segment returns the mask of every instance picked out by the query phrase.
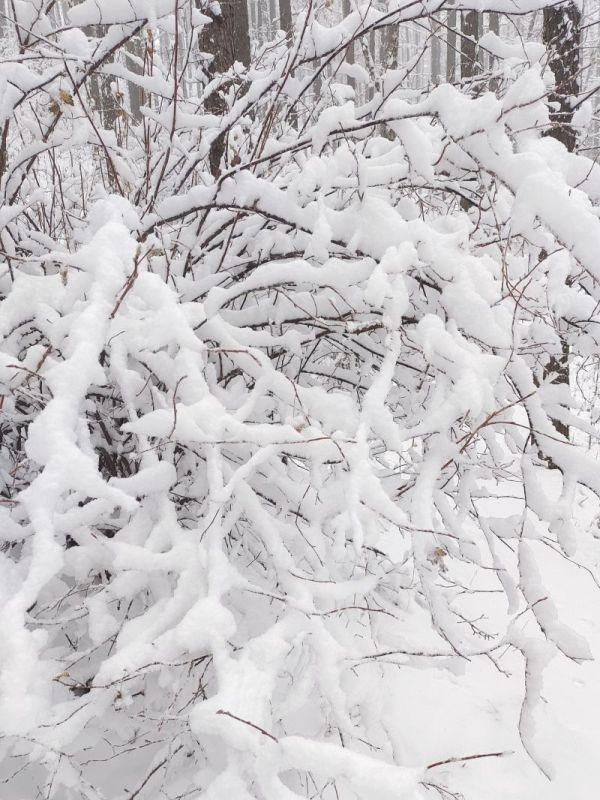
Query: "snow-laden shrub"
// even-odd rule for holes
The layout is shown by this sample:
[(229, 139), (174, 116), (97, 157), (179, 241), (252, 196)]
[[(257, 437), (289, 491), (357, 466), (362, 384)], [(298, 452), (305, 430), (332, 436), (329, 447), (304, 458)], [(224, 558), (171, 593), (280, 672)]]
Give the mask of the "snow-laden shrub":
[[(361, 106), (333, 69), (327, 98), (310, 109), (316, 58), (341, 64), (350, 38), (426, 13), (412, 4), (393, 14), (372, 9), (329, 27), (301, 14), (291, 45), (280, 36), (249, 70), (237, 65), (224, 85), (229, 111), (222, 117), (202, 113), (202, 95), (189, 94), (155, 43), (174, 35), (174, 1), (122, 3), (88, 0), (70, 10), (72, 29), (39, 0), (16, 5), (37, 60), (2, 65), (2, 106), (6, 129), (2, 183), (0, 293), (0, 723), (5, 785), (19, 797), (37, 786), (45, 798), (191, 797), (282, 800), (308, 796), (394, 800), (448, 794), (438, 767), (469, 757), (510, 758), (503, 746), (474, 750), (447, 741), (445, 758), (416, 754), (405, 725), (386, 721), (386, 707), (396, 697), (418, 716), (427, 698), (407, 697), (408, 673), (479, 670), (493, 695), (509, 671), (521, 678), (512, 751), (522, 748), (545, 774), (551, 767), (536, 734), (543, 666), (556, 653), (578, 662), (591, 658), (587, 643), (562, 620), (540, 574), (539, 556), (547, 547), (562, 552), (568, 576), (579, 536), (573, 507), (580, 487), (600, 491), (598, 464), (555, 428), (591, 430), (551, 366), (598, 352), (600, 169), (540, 133), (548, 122), (540, 51), (531, 46), (521, 60), (509, 46), (501, 92), (473, 97), (447, 84), (426, 93), (404, 91), (401, 69), (386, 75), (374, 97)], [(86, 95), (94, 73), (142, 83), (148, 98), (140, 124), (122, 117), (122, 129), (104, 130)], [(141, 77), (113, 58), (138, 31), (150, 29), (154, 63)], [(228, 136), (220, 174), (214, 178), (206, 165), (211, 143), (224, 131)], [(190, 15), (189, 48), (207, 17)]]

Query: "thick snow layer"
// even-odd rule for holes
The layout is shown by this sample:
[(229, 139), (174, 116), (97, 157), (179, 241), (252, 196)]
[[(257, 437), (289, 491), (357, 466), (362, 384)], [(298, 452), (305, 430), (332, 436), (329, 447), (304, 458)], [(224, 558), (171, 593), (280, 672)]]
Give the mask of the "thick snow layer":
[[(595, 750), (600, 739), (600, 586), (598, 424), (600, 328), (600, 167), (548, 135), (550, 72), (542, 46), (488, 35), (484, 43), (497, 60), (485, 77), (430, 88), (412, 83), (425, 50), (388, 69), (369, 61), (368, 46), (402, 26), (427, 34), (441, 2), (352, 3), (345, 19), (333, 3), (314, 3), (294, 15), (294, 30), (254, 46), (251, 65), (230, 61), (221, 73), (197, 50), (200, 30), (225, 20), (226, 4), (181, 4), (171, 0), (89, 0), (69, 5), (24, 0), (11, 5), (20, 33), (0, 67), (0, 742), (0, 800), (197, 800), (431, 800), (588, 800), (600, 783)], [(538, 0), (473, 2), (456, 8), (516, 13), (542, 8)]]

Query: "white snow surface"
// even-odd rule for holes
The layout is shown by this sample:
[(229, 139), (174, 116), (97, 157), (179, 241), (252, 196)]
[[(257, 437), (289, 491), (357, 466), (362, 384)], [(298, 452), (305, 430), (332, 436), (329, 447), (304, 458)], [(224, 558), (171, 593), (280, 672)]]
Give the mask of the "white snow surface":
[[(102, 56), (148, 28), (168, 37), (177, 29), (172, 0), (87, 0), (70, 8), (64, 30), (37, 0), (14, 4), (21, 25), (31, 27), (41, 65), (0, 63), (0, 113), (10, 124), (0, 220), (0, 800), (140, 800), (196, 798), (248, 800), (449, 800), (589, 800), (600, 786), (600, 519), (596, 392), (600, 334), (600, 167), (539, 132), (548, 127), (547, 82), (539, 45), (506, 43), (490, 33), (485, 42), (503, 63), (501, 87), (475, 96), (448, 83), (426, 92), (406, 91), (398, 69), (384, 77), (363, 106), (359, 93), (330, 80), (327, 105), (295, 104), (312, 86), (315, 58), (344, 58), (351, 37), (389, 22), (424, 18), (441, 3), (353, 4), (349, 17), (328, 25), (313, 9), (295, 21), (296, 38), (276, 40), (249, 69), (236, 64), (223, 80), (224, 114), (205, 113), (203, 97), (184, 92), (167, 59), (156, 58), (156, 74), (135, 77), (125, 61), (104, 64)], [(141, 110), (127, 146), (83, 105), (80, 91), (93, 67), (112, 80), (136, 82), (155, 98)], [(537, 0), (495, 1), (484, 10), (525, 11), (543, 7)], [(207, 156), (226, 137), (218, 177), (207, 167)], [(189, 16), (194, 37), (210, 19), (200, 13)], [(369, 74), (348, 65), (343, 73), (362, 83)], [(564, 357), (571, 381), (560, 380)]]

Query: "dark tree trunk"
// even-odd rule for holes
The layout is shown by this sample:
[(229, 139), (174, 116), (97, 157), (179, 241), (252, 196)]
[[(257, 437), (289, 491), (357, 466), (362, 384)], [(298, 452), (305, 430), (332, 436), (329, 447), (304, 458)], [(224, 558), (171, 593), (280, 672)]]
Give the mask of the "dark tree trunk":
[[(370, 100), (374, 97), (377, 78), (377, 66), (378, 62), (377, 51), (377, 39), (375, 31), (370, 31), (368, 39), (368, 48), (371, 64), (370, 75), (371, 73), (371, 79), (367, 88), (367, 99)], [(348, 63), (354, 63), (354, 52), (352, 52), (352, 61)], [(350, 85), (355, 86), (355, 81), (350, 80)]]
[(461, 25), (461, 79), (471, 78), (480, 72), (481, 68), (478, 62), (477, 44), (479, 37), (479, 13), (475, 11), (463, 11)]
[(8, 6), (8, 0), (0, 0), (0, 36), (3, 40), (10, 35), (12, 25), (11, 22), (11, 17), (10, 10)]
[[(345, 59), (348, 64), (355, 64), (355, 56), (354, 43), (350, 43), (346, 51)], [(342, 5), (342, 13), (344, 17), (350, 14), (352, 9), (351, 8), (350, 0), (343, 0)], [(356, 82), (351, 78), (349, 80), (349, 84), (354, 87)]]
[[(112, 90), (111, 77), (96, 71), (91, 77), (89, 83), (89, 92), (93, 109), (98, 113), (103, 128), (109, 130), (116, 130), (116, 125), (119, 113), (116, 96)], [(106, 26), (98, 25), (93, 25), (82, 28), (85, 34), (96, 39), (99, 47), (107, 31)], [(113, 62), (112, 57), (107, 63)], [(76, 0), (75, 5), (82, 0)]]
[[(86, 85), (92, 105), (93, 110), (97, 112), (104, 129), (116, 131), (117, 121), (121, 111), (111, 85), (112, 78), (96, 70)], [(102, 41), (108, 29), (105, 25), (97, 24), (83, 27), (83, 31), (86, 36), (97, 40), (97, 47), (101, 47)], [(79, 5), (83, 0), (71, 0), (67, 5), (74, 6)], [(111, 57), (106, 63), (110, 63), (115, 59)]]
[(100, 113), (103, 129), (116, 131), (117, 121), (120, 113), (120, 109), (117, 102), (117, 98), (112, 88), (110, 76), (103, 75), (97, 73), (91, 79), (93, 98), (96, 109)]
[[(216, 15), (212, 10), (204, 9), (203, 13), (211, 18), (212, 22), (203, 28), (199, 40), (200, 51), (213, 57), (207, 63), (205, 69), (209, 80), (228, 71), (236, 61), (248, 66), (251, 58), (247, 0), (220, 0), (221, 15)], [(223, 94), (230, 84), (228, 83), (215, 89), (205, 100), (205, 110), (220, 117), (227, 112), (227, 104)], [(221, 162), (226, 148), (226, 136), (223, 132), (212, 143), (209, 157), (210, 169), (213, 176), (218, 177), (221, 170)]]
[(569, 3), (564, 5), (545, 8), (543, 12), (543, 41), (548, 50), (549, 56), (548, 64), (554, 76), (555, 88), (549, 97), (551, 127), (547, 134), (561, 141), (570, 152), (575, 151), (577, 142), (576, 130), (571, 125), (573, 116), (572, 105), (580, 90), (579, 81), (581, 33), (581, 14), (574, 4)]
[[(291, 0), (279, 0), (279, 10), (280, 20), (279, 18), (280, 27), (286, 34), (289, 45), (292, 41), (294, 28), (292, 15)], [(289, 120), (292, 127), (296, 128), (298, 124), (298, 116), (297, 109), (293, 108), (289, 115)], [(291, 70), (290, 74), (293, 78), (295, 70)]]
[[(569, 152), (575, 152), (577, 145), (577, 133), (572, 124), (573, 114), (573, 103), (580, 91), (580, 76), (581, 14), (573, 3), (547, 8), (543, 12), (543, 41), (547, 48), (549, 56), (548, 64), (554, 76), (555, 88), (549, 97), (551, 126), (546, 135), (553, 137), (562, 143)], [(545, 375), (556, 374), (555, 383), (566, 385), (570, 384), (569, 365), (569, 350), (568, 345), (563, 339), (561, 351), (557, 356), (552, 356), (545, 368)], [(553, 420), (557, 432), (569, 439), (569, 426), (558, 420)]]
[(397, 69), (398, 63), (399, 33), (399, 24), (398, 23), (387, 26), (385, 34), (385, 51), (386, 67), (390, 69)]
[[(488, 16), (488, 25), (489, 31), (499, 36), (500, 30), (500, 16), (498, 12), (491, 12)], [(488, 64), (490, 68), (492, 68), (496, 60), (491, 54), (488, 57)], [(496, 88), (494, 85), (490, 88)]]
[(441, 27), (434, 22), (432, 25), (431, 48), (431, 70), (432, 82), (435, 84), (439, 83), (441, 78), (441, 43), (440, 39)]
[[(138, 62), (143, 61), (146, 47), (145, 42), (146, 36), (144, 31), (133, 39), (129, 41), (126, 48), (127, 52), (131, 53), (136, 59), (126, 59), (126, 65), (129, 70), (135, 74), (142, 75), (144, 70), (143, 65)], [(128, 82), (128, 89), (130, 110), (132, 119), (134, 123), (139, 124), (142, 120), (141, 108), (145, 101), (143, 89), (138, 85), (132, 82)]]
[[(111, 85), (112, 81), (111, 77), (100, 72), (96, 71), (91, 77), (89, 83), (89, 90), (93, 108), (99, 115), (103, 129), (116, 131), (117, 120), (120, 113), (116, 97)], [(83, 29), (85, 34), (95, 38), (101, 43), (106, 33), (106, 27), (99, 25), (93, 25)], [(110, 63), (113, 59), (112, 58), (106, 63)]]
[[(8, 158), (8, 143), (9, 119), (6, 119), (2, 125), (0, 135), (0, 181), (6, 169)], [(10, 19), (8, 13), (7, 0), (0, 0), (0, 10), (2, 14), (0, 21), (0, 37), (4, 43), (12, 34)]]
[(447, 23), (448, 27), (447, 40), (446, 77), (447, 82), (453, 82), (456, 77), (456, 44), (457, 38), (456, 34), (457, 22), (457, 12), (452, 10), (447, 13)]
[(279, 0), (280, 28), (289, 36), (291, 36), (293, 29), (293, 24), (291, 4), (291, 0)]
[(263, 44), (265, 40), (265, 18), (263, 0), (257, 0), (256, 7), (257, 33), (258, 44)]

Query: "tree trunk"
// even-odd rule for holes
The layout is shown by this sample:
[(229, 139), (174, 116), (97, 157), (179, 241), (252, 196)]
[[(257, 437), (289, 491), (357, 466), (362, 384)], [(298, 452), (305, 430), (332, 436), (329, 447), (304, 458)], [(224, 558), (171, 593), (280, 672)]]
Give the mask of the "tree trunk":
[(10, 21), (11, 17), (8, 6), (8, 0), (0, 0), (0, 37), (4, 46), (5, 40), (9, 37), (12, 25)]
[(461, 79), (472, 78), (481, 71), (477, 58), (477, 44), (479, 37), (479, 13), (475, 11), (463, 11), (461, 25)]
[(577, 142), (576, 130), (571, 125), (573, 116), (572, 105), (580, 90), (579, 81), (581, 33), (581, 13), (573, 3), (545, 8), (543, 14), (543, 41), (548, 50), (549, 56), (548, 64), (554, 76), (555, 87), (549, 98), (551, 127), (547, 134), (562, 142), (570, 153), (575, 151)]
[[(133, 39), (129, 41), (126, 47), (126, 51), (135, 57), (135, 59), (126, 58), (126, 65), (129, 70), (135, 74), (142, 75), (144, 71), (143, 65), (139, 63), (139, 60), (143, 61), (146, 47), (146, 37), (144, 31)], [(142, 120), (141, 108), (145, 101), (143, 89), (138, 85), (132, 82), (128, 82), (129, 103), (131, 116), (134, 123), (139, 124)]]
[[(370, 71), (371, 79), (367, 88), (367, 100), (371, 100), (374, 96), (377, 82), (378, 67), (377, 50), (377, 43), (376, 32), (372, 30), (369, 34), (368, 41), (368, 50), (371, 67)], [(353, 81), (350, 82), (354, 85)]]
[[(500, 16), (498, 12), (491, 12), (488, 16), (488, 23), (489, 31), (499, 36), (500, 30)], [(496, 60), (490, 53), (488, 57), (488, 62), (489, 68), (492, 68)]]
[(457, 13), (454, 9), (447, 13), (447, 24), (448, 28), (447, 39), (446, 76), (447, 83), (453, 82), (456, 77), (456, 43)]
[(256, 8), (257, 30), (257, 36), (258, 42), (261, 46), (263, 44), (266, 38), (265, 19), (265, 11), (264, 7), (263, 0), (256, 0)]
[(432, 24), (431, 49), (431, 72), (432, 82), (435, 84), (439, 83), (441, 78), (441, 44), (439, 36), (441, 28), (434, 21)]
[[(581, 13), (573, 3), (543, 9), (543, 41), (547, 48), (549, 55), (548, 64), (554, 76), (555, 84), (554, 91), (549, 95), (551, 128), (545, 134), (553, 137), (562, 143), (569, 152), (575, 152), (577, 145), (577, 132), (572, 125), (573, 113), (573, 103), (580, 90), (580, 77)], [(556, 356), (552, 356), (545, 368), (545, 376), (553, 372), (556, 376), (556, 383), (566, 385), (570, 384), (569, 367), (569, 351), (567, 342), (562, 340), (561, 352)], [(553, 421), (556, 431), (569, 439), (569, 426), (558, 420)]]
[(385, 49), (386, 67), (389, 69), (397, 69), (398, 63), (399, 31), (399, 24), (393, 24), (386, 27), (385, 40)]
[[(117, 121), (120, 111), (117, 103), (117, 99), (112, 89), (111, 83), (112, 81), (111, 77), (100, 72), (96, 71), (91, 77), (89, 81), (89, 91), (93, 109), (99, 116), (103, 128), (107, 130), (115, 130)], [(100, 43), (104, 37), (106, 30), (105, 26), (97, 25), (93, 25), (83, 29), (85, 34), (96, 39)]]
[[(348, 64), (355, 64), (355, 55), (354, 44), (352, 41), (349, 45), (346, 51), (345, 60)], [(352, 10), (350, 0), (342, 0), (342, 13), (343, 19), (350, 14)], [(352, 78), (348, 78), (348, 83), (353, 87), (355, 86), (355, 82)]]
[(291, 36), (293, 29), (293, 24), (291, 4), (291, 0), (279, 0), (279, 10), (280, 20), (279, 24), (281, 29), (289, 36)]
[[(96, 71), (91, 77), (88, 83), (88, 90), (93, 109), (98, 113), (103, 128), (109, 130), (116, 130), (116, 125), (120, 110), (117, 103), (117, 99), (112, 90), (111, 77)], [(107, 31), (107, 27), (102, 25), (91, 25), (83, 28), (85, 35), (96, 39), (100, 45)], [(70, 0), (70, 6), (79, 5), (83, 0)], [(114, 60), (110, 58), (108, 63)]]
[[(291, 44), (293, 37), (294, 28), (292, 15), (291, 0), (279, 0), (279, 27), (286, 33), (288, 44)], [(298, 115), (297, 108), (293, 108), (289, 115), (289, 121), (292, 127), (296, 128), (298, 124)], [(292, 78), (295, 72), (293, 69), (290, 74)]]
[[(220, 7), (222, 12), (218, 15), (210, 9), (203, 9), (203, 13), (211, 18), (212, 22), (203, 28), (199, 38), (199, 46), (201, 51), (213, 57), (204, 67), (209, 81), (219, 75), (227, 72), (236, 61), (248, 66), (251, 58), (247, 0), (221, 0)], [(211, 144), (209, 159), (211, 173), (215, 178), (219, 176), (226, 145), (226, 133), (221, 133)], [(222, 117), (227, 111), (227, 103), (222, 93), (230, 84), (214, 89), (205, 100), (206, 112)], [(197, 6), (201, 7), (201, 1), (197, 0)]]
[(277, 23), (279, 17), (279, 13), (278, 4), (277, 0), (269, 0), (269, 38), (272, 39), (279, 27)]

